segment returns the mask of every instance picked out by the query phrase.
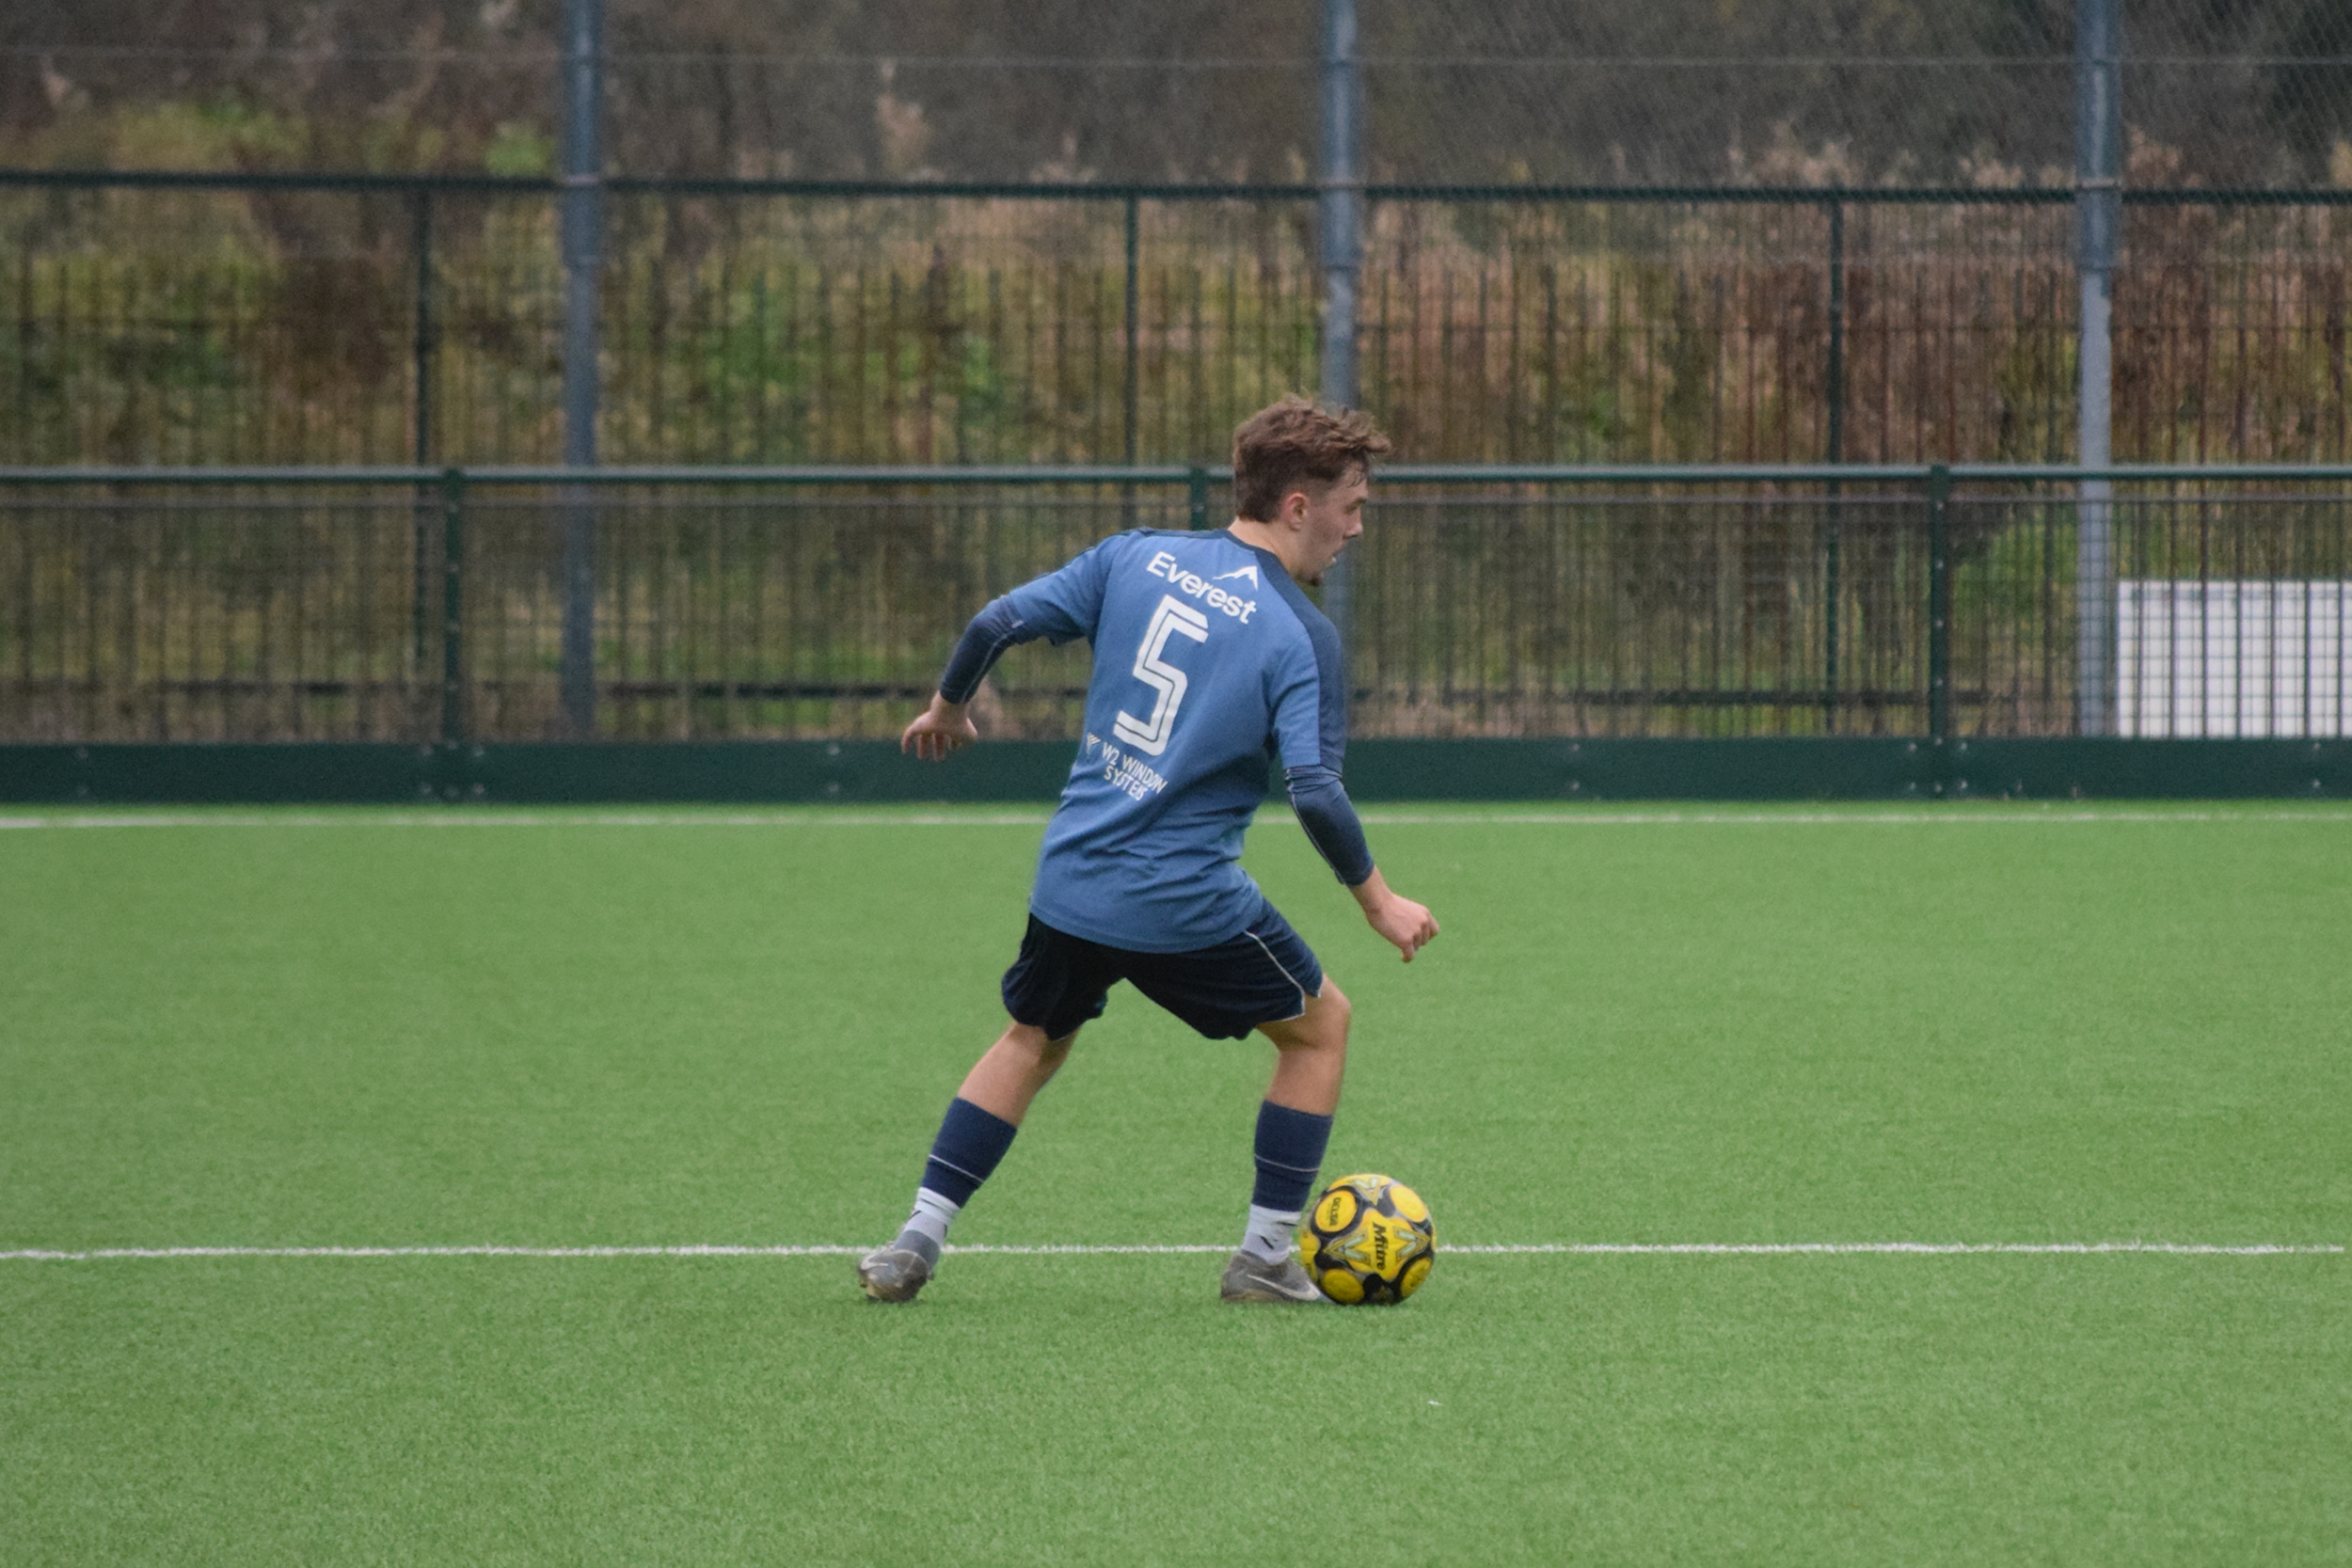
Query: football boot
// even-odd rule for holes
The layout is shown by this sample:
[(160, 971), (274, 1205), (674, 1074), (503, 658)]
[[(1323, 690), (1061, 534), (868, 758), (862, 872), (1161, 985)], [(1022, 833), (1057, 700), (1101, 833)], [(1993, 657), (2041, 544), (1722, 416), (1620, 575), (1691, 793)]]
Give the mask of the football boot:
[(1229, 1261), (1220, 1283), (1220, 1297), (1227, 1302), (1316, 1303), (1325, 1298), (1295, 1256), (1288, 1254), (1279, 1261), (1268, 1261), (1243, 1251), (1236, 1251)]
[(866, 1255), (857, 1265), (857, 1278), (867, 1298), (878, 1302), (901, 1303), (912, 1301), (934, 1274), (938, 1248), (925, 1237), (910, 1233)]

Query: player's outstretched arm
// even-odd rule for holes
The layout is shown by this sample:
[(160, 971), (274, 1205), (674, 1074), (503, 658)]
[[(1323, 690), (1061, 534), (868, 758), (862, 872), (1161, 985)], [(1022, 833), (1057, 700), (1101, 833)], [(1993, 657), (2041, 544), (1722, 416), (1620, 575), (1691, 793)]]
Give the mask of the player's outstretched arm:
[(968, 705), (948, 702), (943, 695), (935, 694), (928, 709), (908, 725), (902, 735), (901, 750), (926, 761), (939, 761), (977, 738), (977, 729), (968, 713)]
[[(968, 705), (990, 668), (1009, 647), (1054, 633), (1054, 625), (1035, 626), (1025, 619), (1011, 594), (992, 601), (966, 626), (930, 705), (902, 733), (901, 750), (926, 761), (940, 761), (977, 738), (977, 729), (969, 716)], [(1025, 592), (1055, 581), (1051, 576), (1028, 586)]]
[(1374, 863), (1359, 819), (1335, 768), (1318, 762), (1287, 768), (1285, 774), (1293, 806), (1309, 837), (1359, 902), (1375, 931), (1399, 948), (1405, 962), (1438, 933), (1438, 926), (1424, 906), (1392, 893)]
[(1057, 645), (1094, 635), (1111, 556), (1130, 535), (1120, 535), (1094, 546), (1062, 567), (992, 601), (969, 622), (949, 660), (931, 703), (902, 733), (901, 750), (926, 761), (940, 761), (978, 738), (967, 708), (991, 667), (1008, 648), (1042, 638)]
[(1426, 907), (1391, 892), (1376, 866), (1364, 880), (1350, 888), (1374, 930), (1399, 949), (1404, 961), (1410, 962), (1418, 950), (1440, 932), (1438, 924)]

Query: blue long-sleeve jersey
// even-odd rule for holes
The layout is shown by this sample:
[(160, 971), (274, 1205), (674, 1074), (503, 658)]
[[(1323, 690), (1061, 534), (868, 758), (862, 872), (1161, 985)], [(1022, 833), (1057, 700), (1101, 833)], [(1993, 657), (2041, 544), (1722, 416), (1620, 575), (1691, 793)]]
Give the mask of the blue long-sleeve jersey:
[(1345, 694), (1339, 636), (1272, 554), (1244, 544), (1231, 533), (1136, 531), (1105, 540), (1059, 569), (993, 601), (969, 626), (940, 685), (947, 701), (967, 702), (996, 657), (1020, 641), (1089, 640), (1095, 654), (1086, 712), (1086, 734), (1042, 847), (1030, 909), (1045, 924), (1104, 944), (1142, 952), (1182, 952), (1229, 942), (1257, 918), (1264, 897), (1238, 862), (1246, 827), (1266, 793), (1270, 759), (1279, 757), (1301, 821), (1342, 879), (1352, 886), (1370, 877), (1374, 864), (1340, 779), (1345, 746)]

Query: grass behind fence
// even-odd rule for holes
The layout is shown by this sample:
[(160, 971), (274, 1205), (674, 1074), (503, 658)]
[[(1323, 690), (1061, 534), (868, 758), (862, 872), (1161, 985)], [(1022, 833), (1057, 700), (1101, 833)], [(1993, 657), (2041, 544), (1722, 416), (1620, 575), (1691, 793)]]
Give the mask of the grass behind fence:
[[(1321, 325), (1311, 205), (1300, 201), (1140, 203), (1131, 357), (1123, 206), (1115, 200), (614, 197), (604, 297), (603, 455), (655, 462), (1219, 460), (1233, 422), (1278, 393), (1315, 383)], [(2075, 288), (2066, 207), (1851, 205), (1845, 208), (1839, 362), (1832, 373), (1831, 212), (1824, 206), (1384, 201), (1372, 207), (1361, 328), (1364, 397), (1415, 460), (2059, 460), (2072, 451)], [(558, 453), (562, 280), (551, 206), (542, 198), (436, 195), (428, 210), (382, 193), (50, 192), (0, 194), (0, 461), (333, 463), (408, 460), (421, 446), (435, 461), (544, 461)], [(2336, 208), (2132, 208), (2117, 293), (2117, 454), (2123, 459), (2332, 460), (2346, 456), (2352, 216)]]

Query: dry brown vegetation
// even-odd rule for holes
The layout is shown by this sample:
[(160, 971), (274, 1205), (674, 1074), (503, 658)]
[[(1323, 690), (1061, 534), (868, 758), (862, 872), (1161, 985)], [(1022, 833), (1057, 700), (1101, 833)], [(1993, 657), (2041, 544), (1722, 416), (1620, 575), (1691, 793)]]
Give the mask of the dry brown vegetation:
[[(605, 296), (604, 454), (641, 462), (1073, 462), (1219, 459), (1231, 424), (1280, 391), (1313, 384), (1320, 329), (1309, 214), (1304, 203), (1155, 202), (1141, 207), (1135, 356), (1129, 356), (1118, 201), (645, 198), (616, 201)], [(1363, 393), (1414, 460), (1822, 460), (1832, 453), (1829, 216), (1818, 205), (1396, 203), (1375, 208), (1364, 283)], [(412, 212), (391, 196), (111, 192), (0, 196), (0, 456), (15, 462), (387, 462), (414, 455), (419, 337)], [(2065, 207), (1847, 206), (1838, 454), (1848, 460), (2062, 460), (2072, 451), (2074, 291)], [(2352, 208), (2134, 207), (2116, 297), (2119, 458), (2315, 461), (2344, 456)], [(546, 198), (443, 197), (435, 200), (425, 374), (433, 459), (512, 463), (553, 456), (561, 279)]]

